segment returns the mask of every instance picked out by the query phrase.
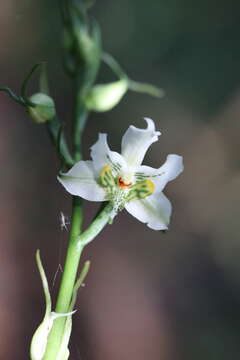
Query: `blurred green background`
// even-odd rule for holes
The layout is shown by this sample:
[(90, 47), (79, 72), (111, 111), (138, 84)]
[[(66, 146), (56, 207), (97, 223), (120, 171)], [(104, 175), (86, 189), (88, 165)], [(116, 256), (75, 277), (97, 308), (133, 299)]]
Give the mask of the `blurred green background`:
[[(203, 360), (225, 360), (238, 358), (240, 353), (240, 241), (239, 237), (240, 173), (240, 91), (240, 2), (232, 0), (209, 1), (177, 0), (162, 1), (152, 0), (98, 0), (90, 15), (99, 21), (102, 31), (104, 49), (114, 55), (133, 79), (152, 83), (166, 90), (166, 97), (161, 100), (130, 92), (115, 109), (105, 114), (92, 114), (84, 135), (84, 157), (89, 159), (89, 147), (96, 141), (98, 132), (107, 132), (112, 149), (119, 150), (122, 135), (129, 125), (144, 126), (142, 119), (145, 115), (153, 118), (162, 134), (160, 142), (153, 145), (146, 158), (146, 164), (158, 167), (169, 152), (184, 156), (185, 171), (177, 180), (169, 184), (165, 192), (173, 204), (173, 214), (170, 229), (166, 234), (153, 231), (123, 211), (88, 248), (83, 258), (92, 260), (92, 267), (84, 288), (80, 290), (71, 345), (71, 359), (98, 360)], [(0, 359), (26, 359), (31, 337), (44, 312), (43, 294), (34, 259), (35, 250), (39, 247), (54, 297), (60, 274), (59, 265), (63, 263), (68, 233), (60, 229), (60, 212), (70, 216), (70, 198), (57, 181), (58, 163), (44, 128), (31, 122), (22, 108), (1, 93), (0, 98), (0, 148), (1, 170), (0, 235)], [(56, 99), (58, 112), (69, 129), (72, 112), (71, 84), (62, 71), (62, 33), (57, 1), (1, 0), (0, 83), (18, 91), (22, 80), (34, 63), (44, 60), (48, 63), (52, 96)], [(86, 225), (96, 209), (96, 204), (86, 203)], [(99, 80), (106, 81), (114, 79), (111, 74), (103, 65)], [(37, 91), (37, 77), (31, 86), (30, 93)]]

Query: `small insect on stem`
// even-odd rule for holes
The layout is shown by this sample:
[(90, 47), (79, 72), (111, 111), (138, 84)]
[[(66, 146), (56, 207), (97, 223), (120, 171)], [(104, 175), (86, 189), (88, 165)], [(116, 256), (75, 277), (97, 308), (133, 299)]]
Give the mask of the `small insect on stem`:
[(68, 231), (67, 225), (71, 224), (70, 223), (69, 220), (67, 216), (65, 216), (63, 212), (60, 212), (60, 225), (62, 232), (65, 228), (66, 231)]

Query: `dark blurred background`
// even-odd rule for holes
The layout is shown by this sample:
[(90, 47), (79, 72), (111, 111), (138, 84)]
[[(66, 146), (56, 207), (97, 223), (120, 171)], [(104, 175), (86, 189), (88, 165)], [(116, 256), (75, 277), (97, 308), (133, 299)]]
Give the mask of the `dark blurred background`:
[[(173, 204), (173, 212), (170, 230), (165, 234), (151, 230), (125, 212), (121, 213), (86, 250), (84, 258), (92, 261), (91, 271), (79, 295), (71, 345), (71, 359), (98, 360), (216, 360), (237, 359), (240, 353), (240, 241), (239, 237), (240, 175), (240, 21), (240, 3), (236, 0), (203, 0), (199, 2), (191, 0), (146, 1), (140, 0), (97, 0), (91, 14), (101, 24), (104, 49), (113, 54), (133, 79), (151, 82), (165, 90), (167, 95), (161, 100), (130, 92), (115, 109), (105, 114), (91, 114), (84, 138), (84, 158), (89, 158), (89, 146), (96, 141), (98, 132), (107, 132), (113, 149), (119, 150), (122, 135), (129, 125), (144, 126), (142, 116), (152, 117), (162, 133), (159, 143), (153, 145), (146, 158), (146, 164), (158, 167), (169, 152), (184, 156), (185, 171), (177, 180), (169, 184), (165, 192)], [(1, 161), (0, 246), (0, 359), (27, 359), (30, 340), (34, 330), (43, 317), (44, 309), (43, 293), (34, 258), (36, 248), (40, 249), (54, 298), (59, 280), (59, 265), (63, 263), (68, 234), (60, 228), (59, 216), (61, 211), (70, 216), (70, 198), (57, 181), (58, 162), (43, 126), (32, 123), (22, 107), (13, 103), (6, 95), (0, 93), (0, 157)], [(57, 1), (2, 0), (0, 19), (0, 83), (18, 91), (22, 80), (34, 63), (44, 60), (48, 63), (52, 95), (56, 100), (58, 112), (69, 129), (72, 112), (71, 84), (62, 71), (61, 24)], [(97, 208), (96, 204), (86, 203), (86, 225)], [(113, 80), (111, 73), (103, 65), (100, 80)], [(29, 94), (37, 91), (37, 81), (33, 80)]]

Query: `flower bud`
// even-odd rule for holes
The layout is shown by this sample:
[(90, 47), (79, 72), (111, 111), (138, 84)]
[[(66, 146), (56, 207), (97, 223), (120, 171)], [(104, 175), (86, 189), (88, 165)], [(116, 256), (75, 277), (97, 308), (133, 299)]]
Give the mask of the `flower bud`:
[(30, 102), (31, 102), (36, 105), (34, 106), (29, 106), (27, 110), (30, 116), (35, 122), (39, 123), (43, 123), (52, 119), (53, 119), (56, 113), (55, 109), (55, 105), (53, 99), (47, 95), (43, 93), (36, 93), (29, 98)]
[(30, 351), (30, 356), (31, 360), (43, 360), (45, 352), (47, 347), (49, 334), (53, 326), (54, 320), (61, 317), (66, 317), (66, 322), (62, 342), (56, 360), (67, 360), (69, 356), (68, 344), (70, 335), (71, 334), (72, 316), (77, 310), (72, 311), (76, 298), (76, 293), (78, 289), (77, 284), (74, 289), (73, 294), (73, 300), (70, 306), (70, 311), (66, 313), (58, 313), (51, 311), (52, 303), (48, 283), (44, 269), (41, 261), (39, 249), (36, 254), (36, 259), (38, 268), (42, 282), (45, 298), (46, 305), (45, 314), (43, 320), (36, 330), (34, 334), (31, 342)]
[[(44, 355), (46, 350), (48, 339), (49, 334), (52, 328), (54, 320), (61, 317), (66, 317), (67, 319), (71, 318), (67, 322), (64, 330), (63, 339), (67, 339), (68, 341), (71, 333), (71, 319), (72, 315), (76, 312), (76, 310), (68, 313), (57, 313), (53, 312), (49, 313), (45, 313), (44, 319), (37, 329), (34, 334), (31, 342), (30, 353), (31, 360), (43, 360)], [(68, 343), (66, 340), (60, 348), (58, 358), (60, 360), (65, 359), (68, 352), (68, 348), (67, 347)], [(66, 331), (66, 336), (65, 334)]]
[(126, 79), (123, 79), (107, 84), (101, 84), (94, 86), (88, 95), (86, 99), (86, 105), (88, 109), (98, 112), (104, 112), (110, 110), (116, 106), (120, 101), (128, 89), (128, 83)]

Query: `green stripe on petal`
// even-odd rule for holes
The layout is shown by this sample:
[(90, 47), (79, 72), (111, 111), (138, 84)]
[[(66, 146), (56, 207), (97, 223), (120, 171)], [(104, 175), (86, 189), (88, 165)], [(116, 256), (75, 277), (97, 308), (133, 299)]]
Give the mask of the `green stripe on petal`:
[(104, 166), (100, 173), (99, 180), (99, 185), (103, 187), (105, 190), (107, 194), (108, 199), (111, 200), (112, 196), (113, 197), (116, 187), (114, 176), (113, 176), (111, 167), (109, 165), (105, 165), (107, 166)]
[(126, 198), (127, 202), (134, 200), (138, 200), (143, 199), (149, 196), (154, 192), (155, 188), (155, 187), (154, 183), (150, 180), (149, 179), (137, 183), (134, 185), (130, 187), (128, 194)]

